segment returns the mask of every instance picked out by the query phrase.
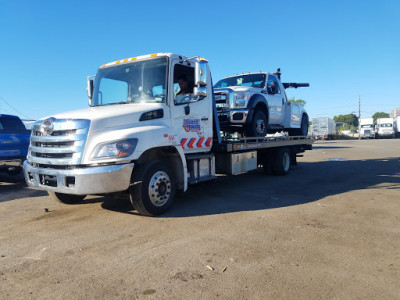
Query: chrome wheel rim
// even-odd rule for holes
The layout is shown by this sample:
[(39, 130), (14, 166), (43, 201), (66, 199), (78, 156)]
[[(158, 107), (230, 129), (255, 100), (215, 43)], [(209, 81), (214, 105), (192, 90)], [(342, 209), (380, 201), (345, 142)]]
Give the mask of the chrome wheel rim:
[(149, 197), (152, 204), (159, 207), (165, 205), (166, 201), (167, 202), (170, 197), (171, 193), (171, 182), (169, 177), (167, 173), (163, 171), (159, 171), (154, 174), (150, 180), (149, 187)]
[(257, 136), (260, 136), (265, 134), (265, 123), (263, 119), (257, 119), (256, 122), (256, 132)]

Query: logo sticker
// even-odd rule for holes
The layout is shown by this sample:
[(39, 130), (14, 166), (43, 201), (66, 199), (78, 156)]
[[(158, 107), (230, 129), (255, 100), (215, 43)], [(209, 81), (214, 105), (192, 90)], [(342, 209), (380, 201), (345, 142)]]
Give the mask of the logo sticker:
[(188, 119), (184, 119), (183, 122), (183, 127), (186, 132), (198, 132), (201, 130), (200, 123), (200, 119), (190, 118)]

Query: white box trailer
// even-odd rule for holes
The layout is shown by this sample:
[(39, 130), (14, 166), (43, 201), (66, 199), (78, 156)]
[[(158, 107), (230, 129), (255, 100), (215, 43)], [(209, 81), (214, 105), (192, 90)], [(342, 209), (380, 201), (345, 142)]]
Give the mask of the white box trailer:
[(337, 138), (336, 123), (334, 120), (328, 117), (317, 117), (319, 118), (314, 118), (312, 119), (311, 132), (312, 136), (319, 139), (332, 140)]

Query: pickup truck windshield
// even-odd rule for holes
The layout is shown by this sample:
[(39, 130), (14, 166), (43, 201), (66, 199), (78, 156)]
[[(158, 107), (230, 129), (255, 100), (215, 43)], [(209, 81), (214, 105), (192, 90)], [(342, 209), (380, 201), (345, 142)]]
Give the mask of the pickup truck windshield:
[(265, 86), (266, 75), (264, 74), (249, 74), (247, 75), (243, 75), (232, 77), (226, 78), (219, 81), (214, 85), (214, 88), (222, 88), (232, 86), (243, 86), (259, 88), (264, 88)]
[(119, 65), (98, 70), (94, 86), (93, 102), (92, 106), (96, 106), (131, 103), (161, 103), (165, 102), (167, 79), (167, 58), (157, 58), (148, 60)]

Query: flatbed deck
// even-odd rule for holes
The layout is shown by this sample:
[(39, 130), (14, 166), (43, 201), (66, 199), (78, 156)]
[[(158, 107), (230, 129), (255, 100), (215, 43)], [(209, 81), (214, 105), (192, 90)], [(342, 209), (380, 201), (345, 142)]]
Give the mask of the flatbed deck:
[(288, 146), (304, 146), (304, 150), (312, 150), (312, 144), (317, 140), (311, 137), (299, 136), (290, 136), (268, 137), (263, 138), (229, 138), (221, 139), (221, 142), (213, 145), (213, 152), (225, 153), (236, 152), (248, 150), (257, 150), (267, 148), (281, 147)]

